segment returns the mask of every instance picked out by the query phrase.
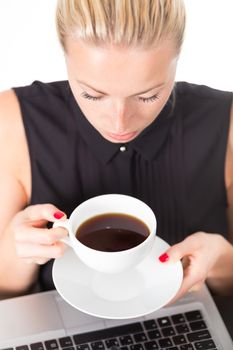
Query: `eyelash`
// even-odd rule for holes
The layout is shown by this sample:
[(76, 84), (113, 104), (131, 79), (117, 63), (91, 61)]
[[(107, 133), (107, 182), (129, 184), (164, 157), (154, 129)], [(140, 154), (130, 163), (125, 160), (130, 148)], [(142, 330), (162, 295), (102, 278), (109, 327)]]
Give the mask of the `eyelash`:
[[(152, 102), (153, 102), (159, 98), (159, 96), (160, 95), (156, 94), (152, 96), (147, 98), (139, 97), (139, 100), (145, 103)], [(102, 97), (96, 97), (92, 96), (85, 92), (84, 92), (80, 94), (83, 95), (81, 96), (89, 100), (95, 101), (99, 101)]]
[(140, 100), (145, 103), (148, 102), (146, 103), (151, 102), (153, 102), (159, 98), (159, 96), (160, 95), (156, 94), (152, 96), (147, 98), (139, 97), (139, 101)]
[(83, 96), (81, 97), (87, 98), (85, 99), (96, 101), (101, 99), (101, 97), (96, 97), (92, 96), (85, 92), (84, 92), (80, 94)]

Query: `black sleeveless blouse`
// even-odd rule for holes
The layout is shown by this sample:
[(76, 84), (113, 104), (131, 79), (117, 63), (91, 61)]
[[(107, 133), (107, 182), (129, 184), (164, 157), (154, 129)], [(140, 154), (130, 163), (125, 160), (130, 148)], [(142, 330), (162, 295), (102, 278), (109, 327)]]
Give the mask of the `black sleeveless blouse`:
[[(226, 238), (228, 232), (226, 215), (227, 201), (224, 179), (224, 167), (229, 127), (232, 93), (220, 91), (204, 86), (200, 86), (183, 82), (176, 83), (170, 98), (160, 114), (136, 139), (124, 145), (112, 143), (106, 140), (92, 127), (83, 114), (75, 100), (67, 81), (48, 83), (35, 81), (31, 86), (14, 88), (19, 101), (29, 148), (32, 174), (32, 192), (29, 204), (52, 203), (69, 215), (75, 207), (88, 198), (101, 194), (118, 193), (134, 196), (146, 202), (154, 211), (158, 224), (157, 234), (171, 245), (182, 240), (188, 235), (198, 231), (223, 234)], [(53, 260), (41, 267), (39, 278), (42, 290), (54, 288), (51, 275), (51, 268)]]

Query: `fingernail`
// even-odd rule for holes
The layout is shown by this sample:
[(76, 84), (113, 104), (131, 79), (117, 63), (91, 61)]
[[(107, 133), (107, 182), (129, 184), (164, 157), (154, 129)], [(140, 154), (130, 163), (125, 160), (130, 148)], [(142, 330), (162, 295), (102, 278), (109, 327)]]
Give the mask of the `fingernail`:
[(61, 219), (64, 215), (65, 214), (59, 211), (58, 211), (53, 214), (53, 215), (55, 219)]
[(164, 263), (165, 262), (169, 260), (169, 257), (167, 253), (162, 254), (159, 258), (160, 262)]

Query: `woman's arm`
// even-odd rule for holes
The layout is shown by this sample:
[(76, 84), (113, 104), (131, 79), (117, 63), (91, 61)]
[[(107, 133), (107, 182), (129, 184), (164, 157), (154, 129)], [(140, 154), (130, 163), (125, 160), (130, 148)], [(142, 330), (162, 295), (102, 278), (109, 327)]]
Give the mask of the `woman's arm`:
[(229, 135), (227, 149), (225, 165), (225, 181), (227, 194), (228, 208), (227, 214), (228, 216), (229, 237), (229, 241), (233, 244), (233, 101), (232, 103), (231, 114), (230, 118), (230, 122)]
[(26, 264), (18, 258), (16, 253), (13, 234), (9, 224), (16, 213), (23, 209), (28, 201), (30, 188), (30, 169), (28, 152), (18, 103), (13, 91), (7, 91), (0, 94), (0, 162), (1, 166), (0, 187), (0, 286), (1, 294), (10, 291), (15, 292), (19, 292), (29, 287), (36, 277), (37, 267)]
[(228, 225), (229, 231), (228, 242), (222, 238), (219, 244), (219, 250), (222, 251), (221, 257), (218, 260), (208, 275), (207, 282), (211, 289), (218, 294), (227, 295), (233, 295), (233, 233), (233, 102), (230, 115), (230, 122), (229, 133), (226, 156), (225, 167), (225, 181), (227, 194), (228, 206), (227, 214), (228, 218)]
[(58, 212), (57, 208), (50, 204), (30, 206), (25, 209), (29, 201), (31, 189), (30, 168), (30, 162), (26, 139), (17, 98), (12, 90), (0, 94), (0, 162), (1, 166), (0, 179), (0, 297), (5, 297), (23, 294), (28, 291), (32, 284), (36, 281), (38, 272), (38, 264), (42, 264), (50, 259), (61, 255), (64, 249), (64, 244), (58, 241), (67, 234), (65, 230), (60, 229), (47, 229), (45, 224), (49, 221), (55, 221), (54, 213)]
[(221, 295), (233, 295), (233, 216), (233, 104), (232, 104), (230, 120), (230, 125), (225, 166), (225, 180), (228, 202), (229, 241), (219, 234), (213, 234), (201, 232), (198, 232), (189, 236), (183, 241), (173, 246), (161, 257), (161, 261), (170, 262), (176, 261), (181, 259), (184, 267), (184, 277), (182, 285), (178, 293), (173, 301), (180, 297), (190, 290), (197, 288), (199, 288), (205, 280), (214, 293)]

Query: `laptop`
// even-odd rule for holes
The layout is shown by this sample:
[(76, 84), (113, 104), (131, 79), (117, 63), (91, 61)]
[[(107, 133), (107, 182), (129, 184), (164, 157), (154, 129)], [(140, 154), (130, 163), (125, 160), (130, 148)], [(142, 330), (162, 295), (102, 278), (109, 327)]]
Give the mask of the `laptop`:
[(74, 308), (61, 298), (56, 290), (29, 295), (0, 301), (0, 349), (23, 350), (55, 350), (59, 349), (70, 350), (103, 350), (107, 349), (136, 350), (151, 350), (155, 349), (186, 350), (210, 349), (233, 350), (233, 343), (206, 285), (199, 291), (191, 292), (173, 304), (162, 308), (148, 315), (133, 319), (116, 320), (98, 318), (86, 314)]

